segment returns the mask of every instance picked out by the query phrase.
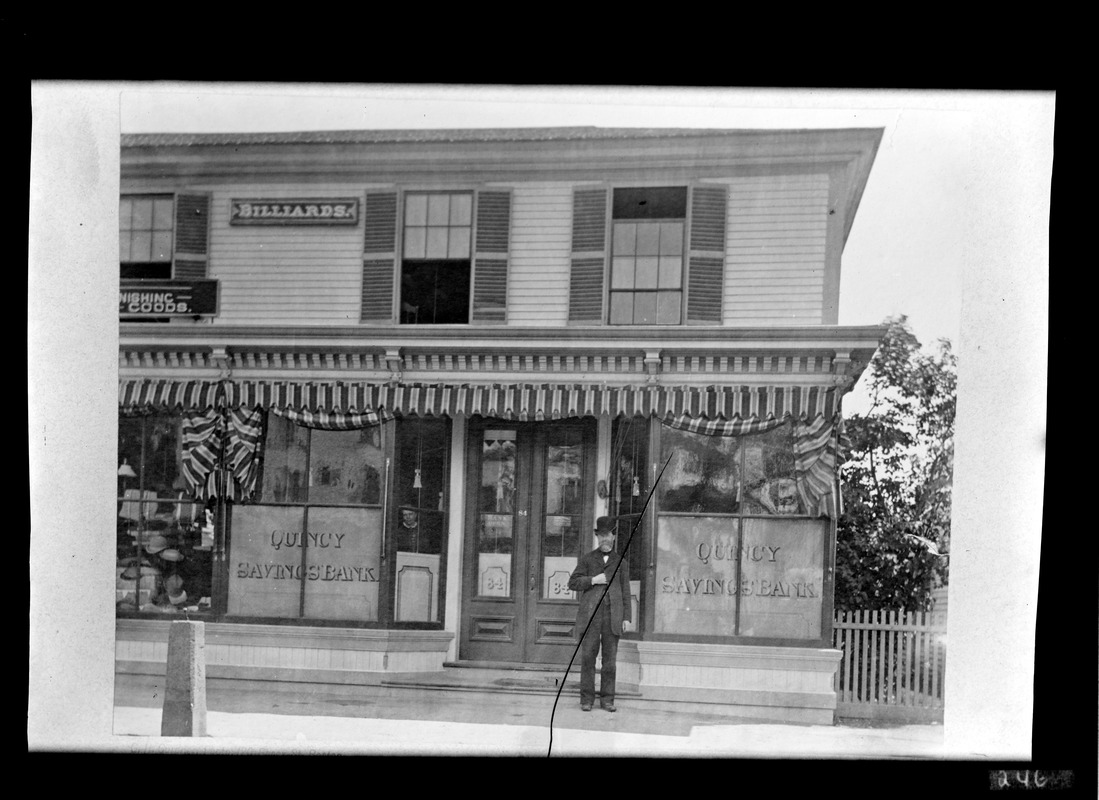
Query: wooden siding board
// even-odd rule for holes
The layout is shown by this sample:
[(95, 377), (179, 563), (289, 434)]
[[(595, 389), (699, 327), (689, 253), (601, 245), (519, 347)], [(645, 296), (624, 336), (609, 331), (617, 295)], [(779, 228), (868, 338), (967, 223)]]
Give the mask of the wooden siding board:
[(761, 175), (729, 179), (728, 204), (729, 208), (726, 235), (726, 275), (724, 283), (723, 314), (726, 324), (788, 324), (792, 321), (819, 325), (823, 314), (824, 275), (827, 239), (827, 209), (830, 178), (826, 172), (804, 175)]
[(573, 185), (565, 183), (515, 186), (512, 191), (512, 245), (508, 293), (508, 324), (518, 326), (565, 325), (568, 317)]

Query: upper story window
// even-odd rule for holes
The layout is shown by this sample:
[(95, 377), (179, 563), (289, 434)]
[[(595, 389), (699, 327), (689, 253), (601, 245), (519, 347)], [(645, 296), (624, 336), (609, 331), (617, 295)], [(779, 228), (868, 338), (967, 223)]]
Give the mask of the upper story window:
[(614, 324), (679, 324), (683, 321), (685, 224), (687, 203), (687, 187), (615, 188), (613, 195), (613, 212), (609, 323)]
[(172, 275), (174, 224), (174, 200), (173, 196), (143, 195), (123, 195), (120, 199), (119, 213), (121, 277), (125, 279), (170, 279)]
[(440, 192), (436, 193), (410, 193), (406, 195), (403, 215), (400, 302), (400, 322), (408, 324), (467, 324), (470, 320), (471, 248), (473, 224), (473, 194), (468, 192)]

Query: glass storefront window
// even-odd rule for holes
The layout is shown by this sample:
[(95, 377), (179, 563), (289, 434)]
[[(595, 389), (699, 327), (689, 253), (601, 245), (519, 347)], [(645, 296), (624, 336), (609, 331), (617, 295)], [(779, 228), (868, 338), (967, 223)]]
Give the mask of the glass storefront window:
[(664, 512), (707, 513), (734, 513), (738, 511), (738, 493), (740, 474), (740, 437), (708, 436), (664, 427), (661, 431), (661, 446), (664, 459), (671, 458), (657, 491), (660, 510)]
[(766, 639), (788, 641), (816, 641), (821, 637), (826, 551), (830, 527), (828, 520), (808, 519), (796, 484), (793, 425), (783, 425), (768, 432), (734, 437), (707, 436), (663, 426), (660, 431), (661, 460), (671, 459), (657, 493), (656, 572), (652, 593), (655, 601), (653, 631), (660, 634)]
[(181, 417), (168, 415), (146, 415), (119, 417), (119, 456), (116, 546), (116, 607), (118, 611), (158, 614), (210, 611), (212, 592), (212, 552), (214, 545), (214, 506), (196, 502), (188, 493), (182, 472)]
[(394, 620), (398, 622), (436, 622), (440, 620), (441, 564), (446, 525), (449, 435), (445, 420), (410, 417), (397, 422), (396, 463), (393, 492), (398, 505), (395, 523), (396, 557), (394, 584)]
[(282, 417), (270, 415), (267, 424), (260, 491), (255, 503), (235, 505), (232, 512), (227, 611), (230, 615), (374, 622), (380, 619), (382, 503), (386, 471), (385, 438), (390, 425), (347, 431), (331, 431), (301, 427)]
[(741, 439), (744, 460), (742, 497), (744, 505), (744, 513), (755, 515), (793, 515), (805, 513), (801, 503), (794, 475), (793, 429), (791, 425), (785, 425), (768, 432), (745, 437)]

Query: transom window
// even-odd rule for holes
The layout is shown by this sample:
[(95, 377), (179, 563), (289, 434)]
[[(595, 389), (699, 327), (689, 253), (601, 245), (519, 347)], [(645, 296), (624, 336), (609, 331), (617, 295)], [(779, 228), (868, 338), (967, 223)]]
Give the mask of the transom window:
[(683, 257), (687, 191), (685, 187), (650, 187), (645, 188), (616, 189), (614, 193), (611, 279), (610, 284), (610, 324), (680, 324), (682, 320), (683, 290)]
[(171, 278), (174, 225), (174, 199), (170, 196), (138, 195), (125, 195), (120, 198), (119, 214), (121, 278), (167, 279)]
[(401, 300), (400, 322), (408, 324), (449, 324), (469, 322), (473, 193), (448, 193), (410, 193), (405, 196), (402, 243)]

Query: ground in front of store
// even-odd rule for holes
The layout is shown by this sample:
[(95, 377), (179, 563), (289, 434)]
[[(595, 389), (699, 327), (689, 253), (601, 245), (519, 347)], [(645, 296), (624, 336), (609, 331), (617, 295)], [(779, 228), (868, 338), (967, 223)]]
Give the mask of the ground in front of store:
[(943, 757), (941, 725), (891, 725), (860, 720), (828, 726), (767, 723), (733, 717), (650, 709), (635, 696), (616, 699), (617, 712), (583, 711), (569, 686), (561, 693), (450, 691), (418, 687), (362, 686), (206, 679), (207, 734), (204, 738), (159, 737), (165, 679), (158, 676), (120, 674), (115, 677), (114, 732), (118, 750), (236, 751), (409, 755), (652, 756), (693, 757), (935, 759)]

